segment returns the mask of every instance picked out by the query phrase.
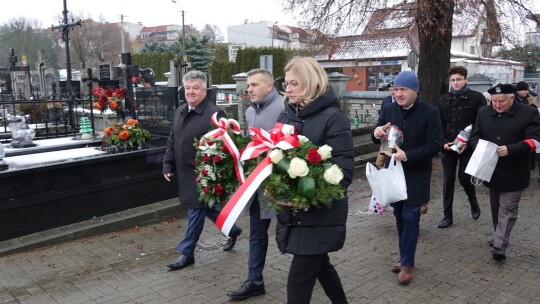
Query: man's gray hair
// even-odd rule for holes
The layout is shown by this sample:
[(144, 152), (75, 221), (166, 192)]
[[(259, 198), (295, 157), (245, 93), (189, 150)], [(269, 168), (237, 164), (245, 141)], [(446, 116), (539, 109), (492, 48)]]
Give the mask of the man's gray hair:
[(198, 71), (192, 70), (194, 71), (190, 71), (183, 76), (183, 84), (185, 87), (185, 83), (188, 81), (196, 80), (200, 80), (203, 88), (207, 88), (207, 77), (205, 73)]

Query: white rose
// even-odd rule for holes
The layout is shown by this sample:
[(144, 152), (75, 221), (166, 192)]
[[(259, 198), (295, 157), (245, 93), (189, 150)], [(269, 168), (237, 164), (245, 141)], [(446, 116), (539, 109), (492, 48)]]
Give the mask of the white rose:
[(336, 165), (332, 165), (332, 166), (324, 171), (324, 175), (323, 176), (325, 181), (330, 184), (334, 185), (338, 185), (339, 183), (343, 178), (343, 173), (340, 168)]
[(303, 160), (299, 158), (296, 157), (291, 160), (289, 167), (287, 171), (290, 177), (293, 178), (306, 176), (309, 172), (309, 169), (307, 163)]
[(338, 166), (334, 164), (324, 172), (323, 176), (325, 181), (330, 184), (338, 185), (341, 180), (342, 180), (344, 176), (341, 170)]
[(303, 143), (301, 144), (309, 142), (309, 139), (306, 137), (302, 135), (298, 135), (298, 140), (299, 138), (300, 143)]
[(280, 149), (275, 149), (271, 150), (271, 151), (269, 155), (270, 160), (271, 158), (272, 163), (277, 164), (283, 159), (283, 151)]
[(327, 145), (324, 145), (319, 148), (318, 149), (317, 151), (320, 155), (323, 161), (327, 160), (332, 157), (331, 153), (332, 149), (333, 148)]

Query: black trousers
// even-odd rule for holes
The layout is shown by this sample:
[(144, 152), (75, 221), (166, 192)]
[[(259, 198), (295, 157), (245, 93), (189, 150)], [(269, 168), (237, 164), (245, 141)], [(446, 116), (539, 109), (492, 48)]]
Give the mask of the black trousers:
[(459, 181), (468, 197), (471, 207), (471, 211), (477, 211), (479, 208), (476, 196), (475, 186), (470, 181), (471, 176), (465, 173), (466, 167), (472, 155), (472, 149), (468, 149), (461, 154), (453, 152), (443, 152), (441, 155), (441, 160), (443, 168), (443, 205), (445, 218), (453, 219), (453, 213), (452, 206), (453, 204), (455, 187), (454, 187), (456, 176), (456, 167)]
[(292, 304), (306, 304), (310, 303), (312, 292), (317, 279), (320, 283), (325, 293), (331, 301), (331, 303), (337, 304), (348, 303), (338, 274), (333, 265), (330, 263), (328, 253), (318, 255), (312, 255), (308, 256), (294, 255), (288, 277), (287, 292), (287, 303)]

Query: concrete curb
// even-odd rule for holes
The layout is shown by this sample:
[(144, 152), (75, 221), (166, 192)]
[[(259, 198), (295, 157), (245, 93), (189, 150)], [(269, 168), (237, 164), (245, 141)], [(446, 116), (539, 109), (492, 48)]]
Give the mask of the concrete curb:
[(180, 207), (178, 199), (175, 198), (135, 208), (81, 222), (44, 231), (0, 242), (0, 256), (53, 245), (65, 242), (131, 228), (137, 226), (144, 226), (160, 222), (172, 218), (179, 218), (187, 215), (187, 210)]

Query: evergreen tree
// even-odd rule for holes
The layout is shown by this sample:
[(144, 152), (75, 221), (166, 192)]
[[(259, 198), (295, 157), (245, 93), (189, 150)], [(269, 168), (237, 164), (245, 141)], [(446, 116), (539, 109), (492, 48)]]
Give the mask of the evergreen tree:
[(188, 36), (186, 43), (186, 53), (188, 56), (188, 61), (191, 65), (191, 69), (209, 73), (211, 71), (212, 63), (215, 57), (214, 54), (214, 49), (208, 47), (210, 39), (208, 36), (196, 37), (198, 36)]

